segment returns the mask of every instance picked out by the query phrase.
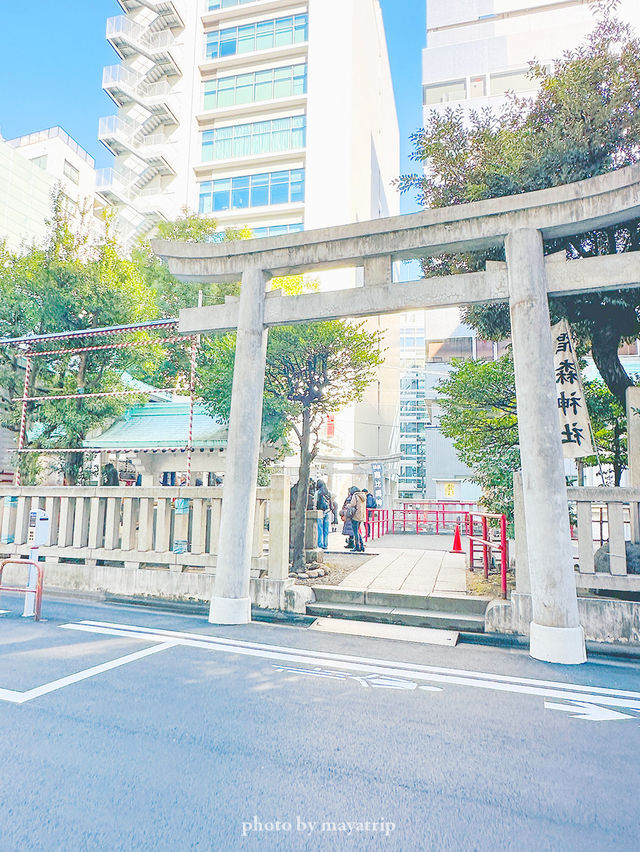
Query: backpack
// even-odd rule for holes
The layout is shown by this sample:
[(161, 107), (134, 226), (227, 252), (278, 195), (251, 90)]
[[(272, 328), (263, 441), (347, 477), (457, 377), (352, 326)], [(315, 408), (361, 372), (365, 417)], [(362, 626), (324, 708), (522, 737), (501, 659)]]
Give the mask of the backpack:
[(367, 496), (366, 500), (366, 504), (367, 508), (373, 509), (377, 508), (377, 503), (375, 498), (372, 493), (368, 493)]
[(326, 494), (323, 492), (318, 493), (317, 506), (318, 509), (326, 512), (330, 510), (330, 504)]

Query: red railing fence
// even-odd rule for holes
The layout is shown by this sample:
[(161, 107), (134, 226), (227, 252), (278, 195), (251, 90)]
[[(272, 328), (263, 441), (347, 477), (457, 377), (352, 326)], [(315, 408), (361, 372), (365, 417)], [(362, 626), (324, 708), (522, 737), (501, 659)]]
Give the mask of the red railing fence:
[[(501, 584), (502, 598), (507, 598), (507, 574), (508, 558), (507, 527), (506, 516), (502, 514), (472, 512), (469, 519), (469, 567), (472, 572), (475, 567), (475, 545), (480, 545), (484, 575), (488, 579), (492, 550), (500, 554)], [(492, 540), (489, 535), (489, 520), (498, 520), (499, 541)]]

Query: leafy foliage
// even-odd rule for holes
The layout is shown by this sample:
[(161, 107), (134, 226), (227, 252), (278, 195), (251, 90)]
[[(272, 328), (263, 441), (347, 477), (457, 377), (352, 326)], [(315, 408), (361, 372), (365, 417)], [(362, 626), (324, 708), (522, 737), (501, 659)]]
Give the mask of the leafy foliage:
[(473, 479), (483, 490), (482, 504), (490, 511), (504, 513), (511, 519), (513, 515), (513, 471), (520, 468), (514, 371), (511, 356), (506, 355), (495, 361), (488, 362), (455, 360), (449, 377), (440, 381), (438, 400), (443, 410), (440, 426), (443, 434), (451, 439), (460, 458), (473, 472)]
[[(491, 511), (505, 513), (511, 520), (513, 516), (513, 471), (520, 469), (520, 458), (514, 368), (510, 352), (494, 362), (455, 361), (450, 375), (439, 383), (439, 401), (444, 412), (440, 423), (443, 434), (452, 439), (459, 457), (473, 472), (472, 479), (483, 489), (482, 503)], [(615, 485), (619, 485), (621, 473), (627, 465), (625, 410), (601, 381), (584, 381), (584, 389), (598, 452), (602, 463), (611, 465)], [(596, 456), (583, 458), (582, 465), (593, 466), (597, 464)]]
[[(300, 464), (298, 482), (308, 483), (310, 466), (320, 447), (320, 428), (326, 415), (335, 412), (360, 399), (382, 361), (379, 336), (365, 329), (364, 325), (338, 321), (330, 321), (274, 328), (269, 333), (267, 352), (262, 424), (263, 439), (272, 443), (286, 442), (291, 430), (296, 435), (300, 450)], [(212, 414), (229, 419), (235, 350), (235, 333), (205, 340), (199, 367), (199, 390)], [(292, 530), (294, 568), (301, 569), (304, 564), (304, 524), (307, 488), (298, 488)]]
[[(401, 191), (417, 190), (418, 200), (426, 207), (441, 207), (541, 189), (590, 178), (640, 160), (640, 41), (626, 28), (612, 19), (604, 4), (603, 15), (587, 42), (558, 59), (551, 70), (532, 61), (529, 72), (540, 88), (533, 99), (511, 96), (506, 107), (496, 114), (489, 110), (467, 114), (460, 109), (429, 113), (424, 128), (411, 136), (414, 147), (412, 159), (426, 167), (425, 175), (406, 175), (398, 181)], [(576, 335), (590, 348), (601, 375), (616, 398), (622, 403), (626, 387), (632, 384), (616, 355), (621, 341), (640, 335), (640, 289), (568, 297), (551, 301), (553, 321), (567, 317)], [(569, 260), (640, 249), (640, 229), (638, 219), (624, 225), (545, 242), (545, 253), (564, 252)], [(495, 340), (506, 339), (510, 334), (508, 306), (502, 305), (467, 306), (463, 318), (485, 338)], [(423, 263), (426, 276), (482, 270), (487, 259), (504, 260), (502, 249), (485, 252), (427, 258)]]
[[(146, 284), (134, 262), (120, 257), (107, 222), (106, 234), (94, 243), (85, 233), (72, 231), (65, 211), (62, 193), (54, 196), (49, 241), (43, 248), (35, 246), (22, 254), (3, 253), (0, 269), (0, 333), (7, 337), (44, 334), (138, 322), (157, 317), (154, 293)], [(28, 396), (39, 396), (128, 390), (122, 379), (125, 370), (135, 371), (137, 365), (149, 364), (157, 356), (152, 347), (128, 350), (108, 350), (77, 355), (65, 354), (64, 350), (73, 347), (73, 343), (61, 341), (51, 344), (39, 344), (37, 350), (61, 350), (59, 355), (34, 358)], [(123, 412), (131, 401), (130, 397), (95, 397), (90, 400), (47, 400), (29, 403), (28, 418), (35, 447), (78, 447), (91, 431), (108, 423)], [(0, 384), (12, 398), (22, 396), (24, 376), (22, 354), (14, 349), (3, 347), (0, 351)], [(85, 458), (82, 454), (66, 454), (60, 466), (68, 481), (73, 483), (82, 478)], [(9, 408), (3, 423), (17, 432), (20, 418), (20, 405)], [(33, 460), (21, 462), (28, 479), (35, 476), (35, 466)]]

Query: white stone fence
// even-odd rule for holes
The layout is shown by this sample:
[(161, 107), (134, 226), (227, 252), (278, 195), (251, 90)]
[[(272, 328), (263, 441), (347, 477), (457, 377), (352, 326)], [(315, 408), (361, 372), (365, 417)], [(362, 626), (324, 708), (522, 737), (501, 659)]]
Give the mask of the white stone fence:
[[(633, 591), (640, 591), (640, 574), (629, 573), (629, 555), (633, 558), (634, 565), (640, 570), (640, 559), (627, 552), (628, 549), (640, 552), (640, 526), (639, 522), (640, 488), (575, 487), (567, 489), (569, 504), (574, 513), (573, 519), (577, 524), (577, 540), (576, 581), (579, 588)], [(596, 571), (595, 553), (605, 543), (609, 548), (609, 558), (604, 558)], [(629, 548), (633, 543), (638, 547)]]
[[(193, 487), (5, 487), (0, 488), (0, 554), (4, 557), (28, 554), (28, 526), (30, 510), (43, 508), (50, 520), (49, 540), (38, 552), (46, 561), (45, 586), (118, 594), (209, 599), (217, 559), (223, 488)], [(289, 481), (287, 476), (275, 475), (269, 488), (257, 488), (251, 559), (251, 581), (284, 581), (288, 574)]]

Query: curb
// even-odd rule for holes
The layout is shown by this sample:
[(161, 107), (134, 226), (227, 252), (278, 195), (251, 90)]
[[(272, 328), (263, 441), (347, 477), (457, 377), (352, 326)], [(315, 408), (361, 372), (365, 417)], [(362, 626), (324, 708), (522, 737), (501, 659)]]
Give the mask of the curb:
[[(459, 632), (459, 644), (471, 644), (498, 647), (529, 649), (529, 637), (519, 634), (479, 633)], [(602, 643), (589, 640), (585, 643), (588, 656), (616, 659), (625, 659), (633, 661), (640, 661), (640, 646), (636, 646), (608, 643)]]

